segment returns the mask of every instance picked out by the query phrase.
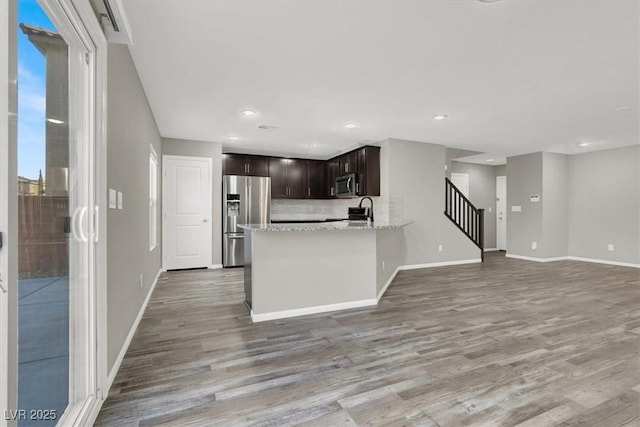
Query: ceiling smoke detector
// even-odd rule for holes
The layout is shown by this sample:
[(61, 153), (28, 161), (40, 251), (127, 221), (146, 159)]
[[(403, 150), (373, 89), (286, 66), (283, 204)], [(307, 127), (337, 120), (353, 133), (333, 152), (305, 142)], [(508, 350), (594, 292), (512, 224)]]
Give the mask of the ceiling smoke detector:
[(258, 129), (270, 131), (275, 130), (276, 130), (280, 127), (271, 125), (260, 124), (259, 126), (258, 124)]

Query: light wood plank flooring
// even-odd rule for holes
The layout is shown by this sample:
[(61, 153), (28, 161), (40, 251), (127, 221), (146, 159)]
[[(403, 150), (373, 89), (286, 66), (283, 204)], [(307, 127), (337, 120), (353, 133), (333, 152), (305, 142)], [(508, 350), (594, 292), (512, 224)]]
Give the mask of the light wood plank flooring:
[(509, 259), (498, 253), (488, 253), (486, 263), (400, 272), (377, 307), (252, 324), (243, 304), (242, 269), (169, 273), (161, 278), (96, 424), (100, 426), (152, 425), (157, 426), (304, 425), (328, 426), (383, 425), (460, 426), (464, 425), (547, 426), (603, 426), (640, 425), (640, 269), (568, 261), (541, 263)]

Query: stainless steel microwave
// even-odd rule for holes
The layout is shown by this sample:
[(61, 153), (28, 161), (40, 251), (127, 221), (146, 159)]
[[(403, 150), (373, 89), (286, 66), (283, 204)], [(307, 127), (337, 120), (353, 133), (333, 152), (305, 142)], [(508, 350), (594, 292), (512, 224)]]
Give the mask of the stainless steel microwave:
[(342, 176), (336, 178), (336, 196), (344, 198), (352, 198), (357, 197), (358, 184), (357, 183), (357, 174), (349, 174)]

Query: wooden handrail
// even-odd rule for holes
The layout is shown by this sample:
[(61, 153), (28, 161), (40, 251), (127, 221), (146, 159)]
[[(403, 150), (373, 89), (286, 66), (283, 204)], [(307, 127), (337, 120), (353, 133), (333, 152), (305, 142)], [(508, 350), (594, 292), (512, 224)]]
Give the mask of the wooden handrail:
[(444, 215), (448, 218), (481, 250), (481, 258), (484, 262), (484, 209), (476, 208), (472, 203), (453, 183), (449, 178), (445, 178), (445, 208)]

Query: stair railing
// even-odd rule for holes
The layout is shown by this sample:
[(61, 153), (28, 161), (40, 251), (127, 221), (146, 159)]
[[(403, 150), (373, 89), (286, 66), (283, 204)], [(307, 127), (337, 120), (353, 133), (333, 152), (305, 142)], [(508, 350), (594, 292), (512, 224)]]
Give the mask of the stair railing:
[(445, 178), (445, 209), (444, 213), (481, 251), (481, 258), (484, 262), (484, 209), (476, 208), (471, 202), (452, 182), (449, 178)]

